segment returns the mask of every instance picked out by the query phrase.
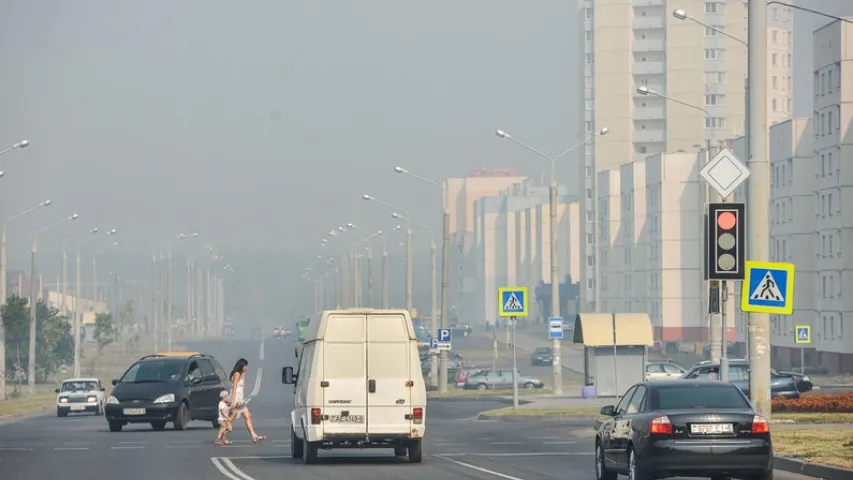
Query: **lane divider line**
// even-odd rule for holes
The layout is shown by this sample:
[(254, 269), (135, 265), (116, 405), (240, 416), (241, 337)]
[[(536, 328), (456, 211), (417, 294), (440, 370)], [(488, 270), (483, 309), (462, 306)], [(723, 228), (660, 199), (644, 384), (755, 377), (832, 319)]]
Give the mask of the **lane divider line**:
[(265, 347), (265, 341), (261, 340), (260, 345), (259, 359), (261, 362), (264, 361)]
[(250, 393), (250, 397), (254, 397), (257, 396), (260, 390), (263, 371), (263, 367), (258, 367), (256, 376), (252, 392)]
[(440, 458), (448, 462), (473, 470), (508, 480), (525, 480), (518, 477), (515, 477), (482, 467), (450, 458), (446, 456), (439, 456), (436, 458)]
[(211, 460), (215, 467), (224, 475), (231, 480), (255, 480), (254, 478), (241, 471), (230, 459), (235, 457), (212, 457)]
[(217, 457), (212, 457), (210, 460), (218, 471), (231, 480), (246, 480), (238, 477), (229, 472), (226, 468), (220, 461), (221, 459)]

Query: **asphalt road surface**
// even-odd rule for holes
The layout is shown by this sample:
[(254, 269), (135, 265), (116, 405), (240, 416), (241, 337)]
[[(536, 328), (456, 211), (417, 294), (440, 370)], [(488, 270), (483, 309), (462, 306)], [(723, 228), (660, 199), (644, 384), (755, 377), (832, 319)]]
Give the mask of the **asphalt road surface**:
[[(250, 372), (246, 388), (255, 395), (249, 406), (253, 414), (257, 431), (267, 437), (266, 441), (254, 445), (239, 420), (232, 435), (233, 446), (218, 447), (212, 444), (217, 432), (207, 422), (192, 422), (188, 430), (155, 432), (148, 425), (128, 426), (122, 432), (110, 433), (103, 417), (77, 416), (63, 418), (47, 415), (0, 426), (0, 473), (7, 479), (120, 477), (124, 480), (183, 479), (277, 480), (283, 478), (326, 479), (342, 478), (361, 479), (425, 479), (448, 478), (524, 480), (551, 478), (590, 480), (595, 479), (591, 444), (591, 428), (587, 425), (555, 422), (479, 421), (473, 419), (478, 412), (500, 406), (496, 401), (429, 401), (425, 454), (423, 464), (409, 464), (385, 450), (321, 451), (321, 464), (305, 465), (290, 458), (290, 434), (289, 415), (292, 405), (292, 387), (280, 384), (280, 367), (294, 364), (294, 341), (268, 339), (263, 344), (259, 341), (237, 340), (190, 345), (191, 349), (216, 355), (228, 370), (241, 355), (249, 360)], [(809, 477), (777, 472), (777, 480), (805, 479)]]

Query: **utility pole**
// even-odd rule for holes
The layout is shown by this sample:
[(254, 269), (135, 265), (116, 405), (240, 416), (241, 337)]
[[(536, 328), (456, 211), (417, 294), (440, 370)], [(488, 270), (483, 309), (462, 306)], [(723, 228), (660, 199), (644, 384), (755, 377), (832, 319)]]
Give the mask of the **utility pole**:
[(412, 281), (412, 230), (410, 224), (407, 229), (406, 236), (406, 291), (405, 295), (406, 301), (406, 307), (410, 314), (413, 310)]
[[(752, 261), (769, 261), (769, 217), (768, 212), (769, 196), (769, 148), (767, 130), (767, 9), (765, 2), (750, 1), (748, 5), (748, 60), (749, 112), (747, 136), (749, 140), (748, 165), (752, 175), (748, 181), (747, 202), (748, 214), (748, 259)], [(750, 401), (758, 413), (769, 420), (771, 415), (769, 314), (748, 313), (748, 324), (750, 383)]]
[[(558, 259), (557, 210), (557, 195), (556, 162), (552, 159), (549, 192), (549, 219), (550, 269), (551, 291), (551, 316), (560, 317), (560, 284)], [(552, 340), (553, 360), (553, 395), (558, 396), (562, 395), (562, 374), (561, 351), (561, 340), (556, 338)], [(531, 299), (525, 299), (527, 303)]]
[[(442, 328), (447, 328), (448, 324), (448, 315), (449, 307), (448, 303), (450, 250), (450, 216), (448, 202), (446, 184), (443, 188), (443, 199), (444, 205), (442, 223), (442, 266), (441, 289), (441, 324)], [(448, 390), (448, 358), (446, 350), (442, 350), (440, 354), (439, 389), (439, 394), (446, 394)], [(434, 336), (438, 332), (433, 332)]]
[[(151, 261), (151, 284), (150, 288), (152, 300), (152, 306), (154, 345), (154, 352), (160, 352), (160, 314), (158, 306), (158, 292), (159, 286), (158, 269), (156, 253), (153, 253)], [(79, 269), (78, 267), (78, 286), (79, 284)], [(79, 286), (78, 288), (78, 303), (79, 301)]]
[(82, 340), (81, 329), (82, 331), (82, 318), (83, 314), (82, 307), (82, 281), (81, 264), (80, 247), (78, 243), (77, 249), (75, 271), (75, 297), (73, 306), (74, 310), (74, 374), (75, 378), (80, 378), (81, 370)]
[(167, 267), (167, 305), (168, 303), (167, 312), (167, 348), (170, 352), (172, 349), (174, 324), (173, 319), (172, 285), (172, 251), (170, 247), (168, 252)]
[(381, 288), (382, 292), (381, 294), (382, 298), (381, 301), (383, 309), (389, 309), (388, 286), (388, 254), (386, 249), (383, 245), (381, 267)]
[[(436, 290), (437, 284), (437, 256), (435, 240), (435, 236), (431, 235), (431, 242), (430, 254), (431, 262), (431, 325), (431, 337), (437, 334), (438, 323), (437, 300)], [(438, 372), (439, 362), (435, 355), (430, 355), (430, 385), (434, 387), (438, 387)]]
[(37, 312), (38, 308), (37, 279), (38, 274), (37, 269), (37, 248), (36, 243), (34, 240), (31, 256), (31, 272), (30, 285), (31, 289), (30, 296), (30, 318), (28, 360), (28, 387), (29, 395), (34, 395), (36, 392), (36, 353), (37, 331)]
[(372, 249), (368, 246), (367, 260), (366, 264), (367, 268), (367, 307), (375, 308), (374, 300), (373, 277), (372, 273), (373, 269), (372, 260)]

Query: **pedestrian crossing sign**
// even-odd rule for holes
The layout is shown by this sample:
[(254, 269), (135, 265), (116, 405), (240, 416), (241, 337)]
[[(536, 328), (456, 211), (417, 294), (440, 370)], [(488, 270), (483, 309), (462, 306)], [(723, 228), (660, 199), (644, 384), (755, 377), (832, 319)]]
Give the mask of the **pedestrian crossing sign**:
[(810, 325), (798, 325), (794, 327), (796, 332), (795, 341), (796, 344), (810, 344)]
[(528, 291), (526, 287), (501, 287), (498, 292), (499, 308), (499, 317), (524, 317), (528, 316), (527, 296)]
[(795, 268), (793, 264), (781, 263), (747, 261), (745, 267), (745, 277), (742, 283), (741, 308), (743, 312), (761, 313), (783, 315), (791, 315), (793, 311), (794, 274)]

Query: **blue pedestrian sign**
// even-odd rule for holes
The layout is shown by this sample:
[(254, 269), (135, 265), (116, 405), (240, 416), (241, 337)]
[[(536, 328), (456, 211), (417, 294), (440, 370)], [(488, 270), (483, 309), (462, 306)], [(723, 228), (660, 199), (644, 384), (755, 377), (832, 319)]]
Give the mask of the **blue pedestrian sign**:
[(501, 287), (498, 292), (499, 308), (499, 317), (526, 317), (528, 314), (527, 297), (528, 289), (525, 287)]
[(438, 339), (434, 337), (431, 337), (430, 340), (430, 349), (438, 349)]
[(450, 343), (452, 340), (452, 330), (448, 328), (438, 328), (438, 337), (437, 341), (440, 343)]
[(549, 317), (549, 339), (563, 339), (563, 319), (560, 317)]
[(793, 310), (794, 274), (795, 268), (793, 264), (784, 263), (762, 262), (747, 261), (745, 267), (745, 278), (742, 283), (741, 310), (745, 312), (761, 313), (783, 315), (791, 315)]
[(810, 325), (797, 325), (795, 328), (796, 335), (795, 338), (795, 344), (811, 344), (810, 335)]

